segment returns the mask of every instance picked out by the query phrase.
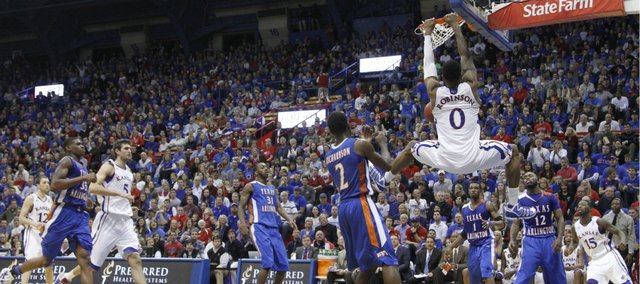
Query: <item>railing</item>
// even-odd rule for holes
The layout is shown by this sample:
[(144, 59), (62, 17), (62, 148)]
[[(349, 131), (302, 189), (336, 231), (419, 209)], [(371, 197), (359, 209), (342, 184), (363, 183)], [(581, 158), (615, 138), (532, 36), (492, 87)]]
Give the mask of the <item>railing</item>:
[[(343, 82), (345, 86), (350, 83), (349, 80), (349, 75), (351, 75), (351, 71), (350, 73), (351, 68), (360, 63), (357, 61), (346, 67), (340, 71), (330, 76), (329, 81), (330, 85), (329, 86), (330, 89), (332, 94), (335, 93), (336, 89), (340, 88), (344, 87), (339, 85)], [(344, 78), (339, 82), (337, 84), (333, 84), (333, 80), (342, 77)]]

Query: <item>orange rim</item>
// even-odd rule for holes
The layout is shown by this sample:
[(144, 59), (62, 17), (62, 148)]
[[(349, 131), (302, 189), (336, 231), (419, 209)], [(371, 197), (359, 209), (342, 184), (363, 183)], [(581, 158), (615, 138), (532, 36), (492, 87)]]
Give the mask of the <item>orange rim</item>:
[[(439, 18), (435, 20), (435, 23), (438, 24), (446, 24), (446, 22), (444, 18)], [(465, 20), (462, 17), (458, 16), (458, 23), (462, 22), (463, 21)]]

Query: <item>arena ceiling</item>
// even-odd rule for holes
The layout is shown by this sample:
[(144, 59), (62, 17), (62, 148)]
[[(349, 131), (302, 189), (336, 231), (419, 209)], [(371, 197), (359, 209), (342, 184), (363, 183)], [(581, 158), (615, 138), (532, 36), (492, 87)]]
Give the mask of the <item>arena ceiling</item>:
[[(209, 33), (225, 29), (240, 24), (241, 17), (236, 17), (238, 22), (230, 21), (216, 16), (217, 12), (240, 11), (250, 12), (253, 7), (259, 9), (280, 4), (285, 1), (265, 0), (242, 0), (238, 1), (204, 0), (19, 0), (0, 0), (0, 47), (0, 54), (5, 55), (8, 49), (18, 49), (22, 46), (35, 45), (46, 47), (46, 53), (61, 54), (90, 44), (95, 45), (109, 38), (117, 37), (119, 29), (140, 25), (155, 26), (154, 37), (159, 38), (172, 38), (187, 43)], [(257, 21), (251, 24), (257, 25)]]

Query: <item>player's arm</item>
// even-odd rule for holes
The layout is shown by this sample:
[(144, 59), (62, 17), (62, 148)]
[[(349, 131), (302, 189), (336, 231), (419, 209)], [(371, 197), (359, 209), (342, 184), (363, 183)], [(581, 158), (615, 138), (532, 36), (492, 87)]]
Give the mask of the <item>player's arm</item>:
[(602, 218), (598, 218), (597, 221), (598, 227), (600, 232), (605, 232), (605, 231), (618, 236), (620, 239), (620, 244), (626, 244), (627, 240), (626, 241), (626, 236), (623, 232), (613, 225), (607, 221)]
[(493, 229), (498, 230), (502, 230), (505, 226), (504, 220), (503, 220), (502, 216), (499, 215), (495, 207), (492, 202), (488, 201), (485, 204), (488, 210), (492, 217), (491, 221), (485, 220), (487, 221), (483, 221), (483, 228), (485, 225), (492, 228)]
[[(366, 157), (366, 159), (372, 162), (376, 166), (380, 168), (385, 171), (390, 171), (391, 167), (387, 161), (379, 154), (374, 150), (373, 145), (369, 142), (360, 139), (356, 141), (354, 146), (356, 153), (362, 156)], [(380, 143), (381, 153), (389, 155), (388, 149), (386, 143)]]
[(32, 209), (33, 205), (33, 197), (34, 196), (30, 195), (24, 200), (23, 205), (20, 211), (19, 218), (20, 223), (24, 225), (28, 225), (34, 228), (38, 227), (41, 223), (39, 223), (33, 220), (30, 220), (27, 216)]
[(106, 178), (113, 176), (115, 171), (114, 167), (111, 163), (107, 162), (102, 165), (96, 175), (96, 181), (90, 184), (89, 189), (89, 193), (97, 195), (106, 196), (118, 196), (126, 198), (128, 194), (124, 194), (120, 192), (112, 191), (107, 189), (102, 185)]
[(247, 229), (245, 213), (244, 211), (247, 205), (248, 201), (250, 197), (253, 192), (253, 187), (251, 183), (247, 183), (242, 191), (240, 195), (240, 207), (238, 211), (238, 227), (241, 231), (242, 234), (245, 234)]
[(576, 265), (572, 268), (577, 269), (583, 269), (584, 267), (584, 251), (582, 247), (580, 246), (578, 246), (578, 248), (576, 260)]
[(405, 147), (396, 157), (392, 163), (390, 172), (395, 175), (408, 166), (414, 161), (414, 158), (412, 152), (413, 146), (415, 145), (416, 141), (410, 141)]
[(447, 15), (446, 14), (445, 19), (449, 25), (453, 28), (455, 34), (455, 38), (458, 51), (460, 56), (460, 60), (462, 72), (462, 76), (461, 81), (469, 83), (471, 87), (474, 97), (478, 103), (482, 103), (477, 93), (477, 71), (475, 66), (465, 38), (458, 23), (458, 15), (454, 13), (451, 13)]
[(95, 178), (95, 174), (91, 173), (91, 174), (81, 176), (73, 178), (66, 178), (69, 170), (72, 164), (71, 158), (65, 156), (60, 162), (53, 174), (50, 189), (55, 192), (58, 192), (66, 189), (85, 181), (93, 181)]
[(431, 34), (435, 25), (435, 19), (428, 19), (423, 23), (424, 27), (424, 47), (423, 51), (424, 55), (423, 60), (423, 64), (424, 80), (427, 87), (428, 97), (429, 95), (430, 102), (435, 102), (436, 98), (436, 91), (439, 85), (439, 82), (437, 78), (437, 69), (435, 63), (435, 58), (434, 54)]
[(555, 221), (556, 223), (556, 227), (558, 231), (556, 239), (553, 244), (553, 250), (557, 252), (561, 252), (563, 239), (564, 239), (564, 218), (561, 209), (555, 209), (553, 212)]
[(509, 247), (512, 247), (512, 251), (513, 250), (517, 251), (518, 248), (515, 242), (516, 238), (517, 240), (517, 235), (520, 230), (522, 220), (518, 219), (514, 219), (512, 223), (510, 229), (510, 238)]

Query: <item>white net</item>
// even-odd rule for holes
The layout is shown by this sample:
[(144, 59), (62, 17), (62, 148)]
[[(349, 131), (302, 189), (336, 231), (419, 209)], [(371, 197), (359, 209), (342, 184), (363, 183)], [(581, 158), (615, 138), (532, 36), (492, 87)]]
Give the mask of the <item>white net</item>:
[[(445, 43), (449, 39), (455, 34), (453, 29), (448, 24), (444, 23), (436, 23), (433, 30), (431, 34), (432, 40), (432, 44), (434, 49)], [(413, 31), (417, 34), (422, 35), (424, 34), (424, 22)], [(465, 20), (461, 19), (457, 22), (461, 26), (465, 24)]]

